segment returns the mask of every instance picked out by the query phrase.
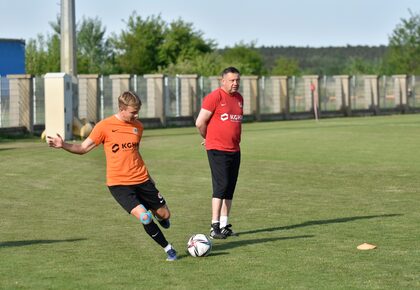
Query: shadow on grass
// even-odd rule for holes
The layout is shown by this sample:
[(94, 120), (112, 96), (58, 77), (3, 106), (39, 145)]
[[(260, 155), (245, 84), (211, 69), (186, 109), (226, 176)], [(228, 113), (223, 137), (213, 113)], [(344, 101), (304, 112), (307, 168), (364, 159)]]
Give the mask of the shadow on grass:
[(0, 248), (14, 247), (18, 247), (34, 245), (41, 244), (49, 244), (67, 242), (75, 242), (87, 240), (88, 239), (82, 238), (78, 238), (80, 239), (75, 239), (55, 240), (30, 240), (14, 241), (0, 242)]
[(299, 235), (301, 236), (281, 237), (265, 238), (255, 239), (241, 240), (237, 241), (233, 241), (229, 239), (229, 242), (220, 244), (213, 244), (212, 251), (219, 251), (226, 250), (230, 249), (247, 245), (257, 244), (285, 240), (301, 239), (305, 239), (314, 237), (314, 235)]
[(17, 148), (9, 147), (7, 148), (0, 148), (0, 151), (14, 150)]
[[(283, 240), (302, 239), (311, 238), (315, 235), (300, 235), (302, 236), (283, 237), (265, 238), (244, 240), (232, 241), (232, 237), (227, 240), (220, 240), (218, 241), (222, 243), (215, 244), (213, 241), (212, 252), (208, 255), (212, 257), (230, 254), (222, 251), (238, 247), (255, 244), (279, 241)], [(186, 250), (185, 253), (178, 253), (177, 258), (179, 260), (185, 258), (190, 257)], [(223, 241), (228, 241), (224, 243)]]
[(276, 227), (266, 228), (253, 230), (240, 232), (237, 232), (238, 235), (251, 234), (263, 232), (269, 232), (283, 230), (287, 230), (304, 227), (318, 225), (341, 223), (349, 222), (358, 220), (378, 218), (393, 217), (402, 216), (402, 214), (387, 214), (383, 215), (378, 215), (362, 216), (348, 217), (332, 219), (324, 220), (317, 220), (307, 221), (303, 223), (293, 225)]

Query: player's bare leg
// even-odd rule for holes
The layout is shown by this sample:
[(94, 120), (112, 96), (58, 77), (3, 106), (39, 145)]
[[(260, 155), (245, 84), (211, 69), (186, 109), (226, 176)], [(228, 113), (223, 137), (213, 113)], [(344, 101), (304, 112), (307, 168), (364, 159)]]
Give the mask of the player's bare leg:
[(220, 228), (220, 217), (222, 205), (222, 199), (218, 198), (212, 198), (212, 222), (210, 232), (210, 237), (214, 239), (224, 239), (227, 237), (221, 233)]

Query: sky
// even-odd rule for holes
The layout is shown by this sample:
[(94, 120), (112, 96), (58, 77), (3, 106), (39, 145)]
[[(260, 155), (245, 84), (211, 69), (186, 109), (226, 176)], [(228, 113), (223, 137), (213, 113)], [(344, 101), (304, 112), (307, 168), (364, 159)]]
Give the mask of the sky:
[[(219, 48), (230, 47), (241, 42), (248, 44), (255, 42), (257, 47), (264, 46), (302, 46), (317, 47), (359, 45), (375, 46), (388, 44), (389, 37), (402, 19), (410, 18), (409, 9), (415, 14), (420, 14), (420, 0), (352, 0), (348, 1), (336, 0), (291, 0), (287, 1), (277, 0), (253, 0), (227, 1), (215, 0), (211, 1), (201, 0), (75, 0), (76, 12), (76, 22), (83, 18), (98, 18), (106, 29), (106, 35), (119, 34), (126, 28), (125, 22), (134, 11), (144, 19), (149, 16), (160, 16), (167, 23), (179, 19), (193, 24), (194, 30), (203, 32), (203, 38), (214, 40)], [(38, 34), (47, 35), (53, 32), (48, 22), (54, 22), (60, 11), (61, 0), (0, 0), (0, 38), (25, 39), (36, 38)]]

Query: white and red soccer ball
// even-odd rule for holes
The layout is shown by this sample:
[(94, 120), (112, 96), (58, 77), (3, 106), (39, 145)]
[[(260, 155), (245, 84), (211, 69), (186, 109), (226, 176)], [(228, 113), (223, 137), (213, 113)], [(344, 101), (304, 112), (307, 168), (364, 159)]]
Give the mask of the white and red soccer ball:
[(209, 237), (203, 234), (193, 234), (189, 239), (187, 243), (187, 250), (190, 255), (194, 257), (203, 257), (208, 255), (211, 251), (212, 247), (212, 243)]

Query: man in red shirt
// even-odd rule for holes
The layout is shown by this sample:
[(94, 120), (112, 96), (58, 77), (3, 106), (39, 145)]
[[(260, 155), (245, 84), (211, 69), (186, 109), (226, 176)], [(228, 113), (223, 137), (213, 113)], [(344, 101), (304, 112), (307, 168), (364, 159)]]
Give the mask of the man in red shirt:
[(147, 234), (167, 252), (167, 261), (173, 261), (177, 259), (175, 249), (168, 242), (160, 229), (153, 221), (153, 215), (163, 228), (169, 228), (170, 212), (165, 200), (156, 187), (139, 152), (139, 147), (143, 131), (143, 125), (138, 119), (138, 114), (141, 107), (141, 101), (135, 93), (128, 91), (121, 93), (118, 99), (119, 107), (119, 112), (114, 115), (103, 120), (96, 124), (88, 138), (80, 144), (72, 144), (64, 142), (60, 135), (53, 137), (47, 136), (48, 146), (55, 148), (61, 148), (71, 153), (83, 155), (102, 143), (106, 157), (107, 186), (115, 199), (127, 212), (135, 217), (142, 223)]
[(210, 236), (215, 239), (224, 239), (235, 234), (231, 229), (231, 224), (228, 224), (228, 219), (232, 203), (233, 196), (238, 176), (240, 164), (240, 152), (241, 126), (243, 115), (243, 98), (238, 92), (240, 81), (240, 73), (235, 67), (228, 67), (222, 73), (221, 86), (205, 97), (203, 101), (202, 107), (196, 121), (196, 126), (204, 140), (205, 147), (207, 151), (208, 158), (211, 171), (213, 192), (212, 199), (212, 218)]

